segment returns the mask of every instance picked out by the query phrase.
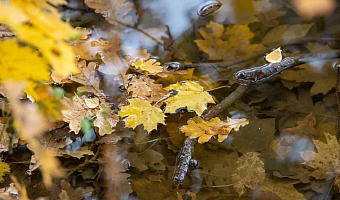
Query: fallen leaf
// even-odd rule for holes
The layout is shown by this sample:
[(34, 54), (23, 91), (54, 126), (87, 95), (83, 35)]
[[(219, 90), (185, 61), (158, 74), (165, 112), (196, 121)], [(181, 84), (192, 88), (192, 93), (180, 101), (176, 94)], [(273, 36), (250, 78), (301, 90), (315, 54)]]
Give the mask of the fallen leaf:
[(269, 145), (271, 141), (274, 137), (275, 131), (275, 119), (273, 118), (261, 119), (254, 118), (250, 118), (252, 119), (249, 119), (249, 124), (240, 130), (240, 131), (237, 135), (233, 133), (234, 138), (235, 138), (232, 143), (236, 150), (244, 154), (248, 152), (250, 152), (255, 151), (260, 152), (265, 155), (265, 154), (269, 152)]
[(80, 92), (91, 92), (98, 96), (102, 96), (103, 95), (103, 91), (100, 88), (100, 79), (96, 69), (97, 64), (93, 62), (90, 62), (87, 66), (80, 69), (80, 73), (76, 74), (73, 74), (70, 78), (70, 80), (81, 84), (85, 86), (79, 87), (76, 89)]
[(291, 128), (287, 128), (282, 130), (282, 133), (295, 135), (300, 136), (316, 136), (317, 134), (317, 132), (315, 128), (314, 127), (316, 123), (315, 115), (312, 113), (307, 116), (301, 121), (297, 121), (298, 126)]
[[(38, 148), (42, 151), (48, 150), (53, 156), (60, 156), (63, 154), (61, 154), (59, 149), (60, 149), (66, 146), (67, 144), (65, 140), (61, 139), (60, 141), (55, 139), (54, 135), (53, 135), (49, 133), (46, 133), (42, 134), (37, 137), (35, 137), (36, 141), (34, 145), (36, 146), (40, 146)], [(27, 146), (30, 150), (34, 151), (34, 149), (32, 149), (32, 145), (31, 144), (27, 144)]]
[(90, 117), (94, 115), (94, 114), (93, 110), (87, 107), (85, 103), (83, 98), (81, 98), (76, 95), (72, 99), (65, 97), (64, 96), (61, 100), (62, 104), (67, 108), (66, 110), (62, 110), (63, 119), (64, 121), (69, 123), (70, 130), (75, 132), (75, 134), (78, 134), (81, 128), (81, 121), (86, 117)]
[(100, 103), (99, 100), (99, 98), (95, 97), (93, 98), (85, 98), (85, 100), (84, 100), (87, 107), (92, 109), (98, 107)]
[(240, 198), (246, 191), (246, 188), (255, 189), (259, 185), (263, 183), (265, 179), (265, 174), (264, 163), (259, 157), (260, 154), (256, 152), (248, 152), (239, 158), (237, 162), (237, 166), (232, 175), (231, 174), (231, 178), (233, 185), (234, 189), (238, 192)]
[(102, 14), (103, 18), (104, 16), (108, 22), (115, 25), (120, 25), (121, 23), (133, 26), (136, 22), (137, 22), (138, 18), (133, 2), (128, 0), (120, 0), (107, 2), (106, 0), (85, 0), (85, 4), (91, 8), (94, 9), (96, 13)]
[(277, 26), (273, 28), (263, 37), (262, 42), (263, 44), (267, 44), (280, 43), (284, 41), (298, 39), (304, 37), (309, 31), (314, 24), (312, 23), (310, 24), (303, 24), (287, 25), (283, 25)]
[(100, 110), (96, 110), (96, 118), (93, 123), (94, 126), (99, 128), (99, 135), (102, 136), (106, 135), (107, 134), (111, 134), (116, 126), (117, 122), (119, 121), (119, 117), (116, 115), (112, 114), (108, 104), (106, 103), (101, 103), (100, 108)]
[(162, 110), (158, 108), (153, 106), (147, 101), (141, 99), (135, 98), (133, 99), (128, 99), (130, 105), (125, 106), (121, 107), (119, 112), (117, 113), (121, 117), (127, 117), (124, 120), (126, 127), (132, 128), (134, 129), (138, 125), (143, 124), (144, 128), (150, 133), (152, 130), (157, 129), (157, 125), (158, 123), (165, 124), (165, 116), (162, 111)]
[(169, 98), (164, 101), (167, 105), (166, 106), (165, 113), (175, 113), (181, 108), (185, 108), (189, 111), (195, 111), (199, 116), (202, 115), (203, 111), (207, 109), (207, 103), (215, 103), (212, 97), (208, 92), (202, 90), (204, 88), (197, 83), (193, 81), (187, 81), (185, 82), (179, 83), (168, 86), (170, 87), (163, 88), (168, 91), (174, 90), (178, 92), (174, 96)]
[(297, 181), (291, 181), (272, 179), (266, 178), (264, 183), (262, 185), (261, 190), (264, 191), (269, 191), (275, 194), (280, 197), (281, 200), (305, 200), (304, 195), (300, 193), (294, 188), (294, 184), (296, 184), (299, 182)]
[(128, 90), (133, 98), (141, 98), (147, 100), (151, 103), (156, 102), (166, 95), (167, 93), (163, 88), (161, 84), (155, 84), (154, 81), (147, 76), (143, 75), (139, 76), (136, 76), (132, 77), (131, 81), (129, 82), (127, 90)]
[(110, 45), (107, 41), (101, 38), (92, 37), (84, 41), (80, 41), (79, 43), (73, 44), (72, 49), (73, 47), (74, 53), (75, 51), (76, 58), (80, 59), (89, 60), (96, 60), (96, 55), (99, 55), (105, 52), (109, 49)]
[[(90, 187), (87, 187), (86, 189), (79, 187), (77, 189), (73, 189), (69, 183), (64, 180), (61, 180), (60, 184), (61, 188), (61, 193), (59, 194), (59, 198), (62, 200), (72, 199), (73, 200), (81, 200), (85, 198), (89, 198), (94, 190)], [(61, 198), (62, 197), (64, 198)]]
[(74, 151), (75, 150), (70, 150), (66, 149), (64, 150), (60, 150), (60, 153), (65, 155), (69, 155), (69, 156), (78, 158), (79, 159), (83, 157), (85, 156), (83, 155), (94, 155), (93, 151), (89, 150), (88, 147), (89, 146), (83, 146), (85, 147), (80, 147), (80, 148)]
[(337, 176), (340, 172), (340, 147), (338, 142), (336, 136), (333, 136), (328, 133), (324, 133), (327, 142), (326, 144), (318, 140), (312, 140), (317, 150), (317, 152), (309, 150), (304, 151), (300, 153), (301, 157), (303, 158), (305, 162), (303, 164), (308, 167), (313, 171), (312, 176), (318, 179), (324, 179), (329, 180)]
[(254, 36), (254, 33), (252, 33), (247, 25), (237, 25), (230, 27), (224, 28), (223, 24), (215, 23), (211, 21), (207, 26), (198, 30), (203, 39), (201, 40), (194, 40), (200, 50), (208, 54), (210, 60), (231, 60), (239, 58), (253, 53), (263, 48), (263, 44), (251, 44), (250, 41)]
[(333, 88), (335, 87), (336, 77), (336, 69), (333, 68), (335, 62), (339, 60), (329, 60), (327, 61), (319, 61), (301, 65), (297, 66), (290, 70), (288, 70), (281, 74), (282, 79), (289, 81), (294, 81), (300, 84), (302, 82), (315, 82), (310, 90), (311, 95), (315, 95), (321, 93), (325, 95)]
[(238, 131), (240, 127), (247, 125), (249, 122), (248, 120), (244, 118), (240, 119), (233, 119), (227, 118), (226, 122), (221, 121), (218, 117), (214, 118), (209, 121), (206, 121), (201, 118), (197, 117), (195, 117), (191, 120), (187, 121), (188, 125), (185, 125), (180, 128), (181, 132), (185, 133), (186, 136), (190, 136), (190, 138), (199, 138), (198, 141), (200, 143), (204, 143), (209, 141), (212, 136), (217, 135), (218, 135), (218, 142), (223, 142), (228, 136), (231, 130), (233, 129), (236, 131)]
[(162, 66), (160, 66), (160, 62), (156, 62), (158, 61), (154, 59), (150, 59), (146, 61), (145, 61), (142, 59), (138, 59), (138, 60), (131, 64), (132, 67), (133, 65), (136, 69), (140, 69), (149, 73), (150, 74), (156, 74), (162, 72), (164, 67)]
[[(161, 154), (153, 150), (149, 149), (148, 149), (141, 153), (136, 153), (132, 152), (128, 154), (127, 153), (127, 158), (130, 160), (131, 164), (131, 166), (136, 168), (141, 172), (149, 169), (157, 171), (164, 171), (165, 169), (165, 167), (163, 163), (161, 162), (164, 158)], [(158, 169), (156, 170), (152, 167), (154, 166), (158, 166)]]

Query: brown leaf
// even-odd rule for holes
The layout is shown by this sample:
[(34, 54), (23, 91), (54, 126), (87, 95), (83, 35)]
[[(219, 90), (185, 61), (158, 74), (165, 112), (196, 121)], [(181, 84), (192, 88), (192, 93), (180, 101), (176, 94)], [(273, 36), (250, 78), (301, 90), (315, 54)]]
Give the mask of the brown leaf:
[(288, 181), (282, 180), (265, 178), (267, 179), (265, 181), (261, 188), (263, 192), (264, 191), (269, 191), (275, 194), (280, 197), (281, 200), (305, 200), (304, 196), (300, 193), (294, 188), (294, 184), (298, 183), (298, 181)]
[(154, 81), (147, 76), (143, 75), (139, 76), (135, 76), (133, 77), (128, 85), (128, 90), (131, 94), (133, 98), (142, 98), (147, 100), (151, 103), (155, 102), (159, 100), (167, 94), (167, 93), (163, 88), (161, 84), (155, 84)]
[(79, 87), (76, 89), (80, 92), (91, 92), (98, 96), (102, 96), (103, 92), (100, 88), (100, 81), (99, 76), (97, 73), (96, 68), (97, 64), (93, 62), (90, 62), (87, 66), (80, 69), (82, 71), (78, 74), (75, 74), (70, 77), (70, 80), (77, 82), (85, 86), (81, 87)]
[(76, 151), (66, 149), (64, 150), (60, 150), (60, 153), (63, 154), (71, 156), (71, 157), (75, 157), (79, 159), (83, 157), (85, 156), (83, 155), (94, 155), (93, 151), (89, 150), (87, 145), (83, 147), (78, 148), (80, 149), (74, 150)]
[(84, 117), (90, 117), (94, 114), (92, 110), (93, 109), (88, 108), (85, 103), (83, 99), (75, 95), (73, 99), (71, 99), (64, 97), (61, 100), (62, 104), (67, 108), (66, 110), (62, 110), (63, 119), (64, 121), (69, 123), (70, 130), (75, 132), (75, 134), (78, 134), (81, 128), (81, 121), (82, 121)]
[(233, 185), (234, 189), (238, 192), (239, 196), (241, 196), (246, 192), (246, 188), (255, 189), (258, 185), (263, 183), (265, 179), (265, 174), (264, 163), (259, 157), (260, 154), (255, 152), (248, 152), (239, 158), (237, 162), (237, 166), (232, 175), (231, 174), (231, 178)]
[(69, 199), (76, 200), (81, 200), (85, 198), (87, 198), (91, 196), (93, 191), (95, 191), (92, 189), (94, 188), (88, 187), (86, 189), (79, 187), (77, 189), (73, 189), (70, 184), (65, 181), (66, 180), (61, 180), (60, 184), (62, 192), (61, 190), (61, 193), (59, 195), (60, 200), (71, 200)]
[[(109, 23), (117, 25), (118, 24), (122, 23), (127, 24), (132, 26), (136, 23), (138, 18), (133, 2), (128, 0), (117, 0), (113, 1), (101, 0), (85, 0), (85, 4), (91, 8), (96, 10), (95, 11), (95, 12), (103, 15)], [(117, 23), (117, 21), (119, 22), (121, 23)]]
[(316, 123), (315, 115), (312, 113), (309, 114), (309, 115), (305, 117), (302, 121), (297, 121), (298, 126), (291, 128), (287, 128), (282, 130), (282, 132), (286, 134), (290, 134), (300, 136), (316, 136), (317, 134), (317, 132), (315, 128), (314, 127)]
[(340, 147), (338, 142), (336, 136), (333, 136), (328, 133), (324, 133), (326, 138), (327, 143), (326, 144), (318, 140), (313, 140), (314, 145), (316, 146), (317, 152), (309, 150), (304, 151), (300, 153), (301, 157), (305, 160), (304, 164), (313, 170), (312, 176), (318, 179), (324, 179), (329, 180), (337, 176), (340, 172)]
[(117, 122), (119, 121), (119, 117), (116, 115), (112, 114), (108, 104), (106, 103), (101, 103), (100, 108), (100, 110), (96, 110), (96, 118), (93, 123), (95, 127), (98, 127), (99, 129), (99, 135), (102, 136), (107, 134), (111, 134), (116, 126)]

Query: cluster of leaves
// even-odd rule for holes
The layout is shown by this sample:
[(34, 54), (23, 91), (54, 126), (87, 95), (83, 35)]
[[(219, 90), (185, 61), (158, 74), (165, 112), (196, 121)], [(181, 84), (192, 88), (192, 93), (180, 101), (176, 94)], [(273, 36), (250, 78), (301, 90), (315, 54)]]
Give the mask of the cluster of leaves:
[[(136, 25), (139, 21), (134, 2), (127, 0), (106, 1), (100, 0), (85, 0), (86, 5), (92, 8), (114, 26), (110, 36), (101, 33), (101, 29), (75, 28), (60, 20), (61, 14), (56, 10), (56, 5), (67, 3), (61, 0), (37, 1), (18, 0), (14, 1), (0, 1), (0, 22), (8, 25), (10, 34), (0, 40), (0, 66), (3, 71), (0, 76), (1, 110), (1, 153), (12, 152), (18, 145), (25, 145), (32, 153), (29, 160), (25, 160), (29, 175), (35, 175), (36, 169), (40, 170), (44, 185), (53, 189), (55, 194), (46, 194), (52, 199), (81, 199), (90, 195), (101, 186), (95, 181), (100, 179), (108, 191), (104, 196), (109, 199), (127, 199), (134, 191), (139, 199), (182, 199), (183, 191), (172, 192), (171, 176), (174, 169), (175, 152), (182, 147), (185, 136), (198, 140), (199, 144), (195, 147), (194, 157), (200, 161), (199, 168), (191, 171), (192, 180), (186, 179), (181, 188), (193, 190), (185, 194), (197, 199), (209, 199), (232, 193), (241, 196), (250, 192), (259, 194), (258, 200), (267, 195), (282, 199), (305, 199), (308, 195), (325, 196), (329, 185), (327, 181), (332, 180), (335, 191), (340, 188), (339, 176), (340, 148), (335, 136), (333, 94), (329, 93), (334, 89), (336, 76), (331, 64), (302, 65), (284, 73), (276, 85), (264, 84), (254, 88), (228, 111), (232, 118), (222, 116), (206, 121), (204, 115), (209, 105), (215, 104), (222, 94), (216, 93), (216, 99), (207, 90), (219, 86), (218, 79), (234, 84), (230, 68), (222, 70), (199, 68), (203, 75), (189, 68), (171, 72), (161, 62), (179, 59), (191, 62), (201, 55), (211, 61), (229, 61), (262, 51), (269, 45), (304, 38), (316, 23), (287, 25), (284, 18), (289, 6), (265, 0), (223, 1), (222, 9), (211, 17), (216, 21), (207, 21), (204, 27), (199, 28), (199, 36), (191, 38), (190, 46), (185, 39), (177, 43), (172, 41), (171, 30), (166, 33), (170, 38), (161, 38), (165, 47), (171, 42), (172, 51), (154, 52), (158, 55), (166, 54), (160, 62), (144, 49), (139, 50), (121, 45), (123, 26), (140, 30)], [(24, 187), (30, 183), (6, 177), (10, 190), (3, 191), (0, 195), (20, 194), (20, 198), (25, 199), (35, 194)], [(307, 43), (304, 47), (312, 52), (332, 49), (328, 44)], [(281, 48), (266, 56), (267, 61), (282, 59)], [(0, 177), (10, 173), (10, 168), (7, 163), (0, 162)], [(215, 189), (194, 192), (193, 188), (201, 184)], [(83, 181), (76, 190), (69, 185), (71, 175), (73, 185), (81, 177)], [(15, 172), (19, 180), (25, 180), (28, 174)], [(65, 178), (56, 185), (52, 182), (53, 178)], [(10, 155), (7, 162), (14, 166), (16, 159), (12, 163)], [(305, 184), (299, 190), (295, 184)], [(297, 48), (286, 53), (297, 53)], [(221, 22), (234, 24), (229, 27)], [(217, 141), (210, 139), (217, 134)], [(102, 164), (104, 168), (98, 168), (96, 164)], [(160, 45), (158, 38), (151, 36)], [(261, 41), (260, 45), (253, 41)]]

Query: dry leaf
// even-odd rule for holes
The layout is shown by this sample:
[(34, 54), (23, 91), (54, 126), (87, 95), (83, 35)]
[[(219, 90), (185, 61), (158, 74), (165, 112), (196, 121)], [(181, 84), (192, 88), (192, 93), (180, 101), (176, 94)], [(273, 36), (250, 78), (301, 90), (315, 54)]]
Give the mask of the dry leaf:
[(207, 103), (215, 103), (212, 97), (208, 92), (202, 90), (204, 88), (197, 83), (193, 81), (187, 81), (185, 82), (179, 83), (168, 86), (170, 87), (163, 88), (168, 91), (174, 90), (178, 92), (174, 96), (169, 98), (164, 101), (167, 105), (166, 106), (165, 113), (175, 113), (181, 108), (185, 108), (189, 111), (194, 111), (200, 116), (207, 108)]
[(93, 191), (94, 191), (91, 187), (87, 187), (86, 189), (79, 187), (77, 189), (73, 189), (69, 183), (64, 180), (61, 180), (60, 184), (61, 188), (61, 193), (57, 196), (59, 196), (60, 200), (80, 200), (88, 198), (91, 196)]
[(83, 147), (79, 147), (81, 148), (74, 150), (76, 151), (72, 150), (64, 149), (66, 150), (60, 150), (60, 153), (63, 154), (68, 155), (72, 157), (75, 157), (79, 159), (83, 157), (85, 156), (83, 155), (94, 155), (93, 151), (89, 150), (87, 145)]
[(325, 95), (335, 86), (336, 78), (336, 69), (333, 68), (335, 62), (339, 61), (334, 59), (335, 60), (323, 61), (319, 61), (301, 65), (297, 66), (290, 70), (288, 70), (281, 74), (282, 79), (289, 81), (294, 81), (298, 83), (298, 85), (302, 82), (315, 82), (310, 91), (311, 95), (315, 95), (321, 93)]
[(281, 200), (305, 200), (304, 195), (300, 193), (294, 188), (294, 184), (296, 184), (299, 182), (297, 181), (291, 181), (272, 179), (266, 178), (265, 182), (264, 183), (261, 188), (263, 192), (264, 191), (269, 191), (280, 197)]
[(324, 133), (326, 138), (327, 143), (326, 144), (321, 141), (317, 140), (312, 140), (317, 150), (317, 152), (309, 150), (304, 151), (299, 154), (306, 162), (302, 163), (313, 170), (312, 176), (318, 179), (324, 179), (329, 180), (337, 176), (340, 172), (340, 147), (338, 142), (336, 136), (333, 136), (328, 133)]
[(64, 121), (69, 123), (70, 130), (75, 132), (75, 134), (78, 134), (81, 128), (81, 122), (84, 118), (85, 117), (91, 117), (95, 114), (94, 113), (91, 109), (86, 106), (84, 99), (81, 98), (76, 95), (71, 99), (64, 97), (61, 100), (62, 104), (67, 108), (66, 110), (62, 110), (63, 119)]
[(85, 86), (81, 87), (79, 87), (76, 89), (80, 92), (91, 92), (98, 96), (102, 96), (103, 95), (103, 91), (100, 88), (100, 81), (99, 76), (97, 73), (96, 68), (97, 64), (93, 62), (90, 62), (87, 66), (80, 69), (81, 70), (80, 73), (72, 75), (70, 78), (71, 81), (77, 82)]
[(127, 90), (130, 92), (132, 97), (135, 98), (141, 98), (147, 100), (151, 103), (155, 102), (159, 100), (167, 94), (167, 92), (163, 90), (162, 85), (160, 84), (155, 84), (154, 81), (147, 76), (143, 75), (139, 76), (134, 76), (129, 83), (128, 86)]
[(89, 60), (96, 60), (96, 56), (102, 54), (102, 53), (107, 51), (110, 47), (109, 43), (105, 40), (104, 40), (100, 38), (92, 37), (84, 41), (79, 42), (81, 43), (77, 43), (72, 46), (74, 51), (76, 55), (76, 58), (80, 59)]
[(232, 175), (231, 174), (231, 178), (233, 185), (234, 189), (238, 192), (239, 196), (241, 196), (246, 192), (246, 188), (255, 189), (258, 185), (263, 183), (265, 179), (265, 174), (264, 163), (259, 157), (260, 154), (256, 152), (248, 152), (239, 158), (237, 162), (237, 166)]
[(102, 103), (100, 106), (100, 110), (96, 110), (96, 118), (93, 123), (95, 127), (98, 127), (99, 129), (99, 135), (102, 136), (107, 134), (111, 134), (113, 132), (113, 128), (116, 127), (117, 122), (119, 121), (119, 117), (116, 115), (112, 114), (108, 104), (106, 103)]
[(113, 1), (101, 0), (85, 0), (85, 4), (91, 8), (96, 10), (95, 11), (95, 12), (103, 15), (109, 23), (113, 24), (118, 25), (121, 23), (126, 24), (133, 26), (137, 21), (138, 17), (133, 2), (128, 0), (117, 0)]
[(228, 136), (231, 130), (233, 129), (237, 132), (241, 126), (246, 126), (249, 122), (248, 120), (244, 118), (240, 119), (233, 119), (227, 118), (226, 122), (221, 121), (218, 117), (214, 118), (209, 121), (205, 121), (201, 118), (196, 117), (191, 120), (187, 121), (188, 125), (183, 125), (180, 129), (186, 136), (190, 136), (190, 138), (198, 138), (199, 136), (198, 142), (201, 143), (208, 142), (212, 136), (217, 135), (218, 135), (218, 142), (223, 142)]
[(281, 47), (280, 47), (276, 49), (271, 52), (265, 56), (266, 61), (270, 63), (276, 63), (281, 62), (282, 58), (282, 52)]
[(153, 106), (147, 101), (140, 99), (136, 98), (134, 99), (128, 99), (130, 105), (125, 106), (120, 108), (120, 110), (117, 114), (121, 117), (123, 117), (127, 116), (124, 120), (126, 128), (127, 127), (135, 129), (137, 125), (143, 124), (145, 130), (146, 130), (150, 133), (152, 130), (157, 129), (157, 125), (158, 123), (165, 124), (165, 116), (162, 111), (162, 110), (158, 108)]
[(95, 98), (87, 98), (84, 100), (87, 107), (92, 109), (98, 107), (100, 102), (99, 103), (99, 98), (97, 97), (93, 97)]
[(146, 61), (145, 61), (142, 59), (138, 59), (138, 60), (131, 64), (132, 67), (133, 65), (136, 69), (140, 69), (149, 73), (150, 74), (156, 74), (162, 72), (164, 67), (162, 66), (160, 66), (160, 62), (156, 62), (158, 61), (154, 59), (150, 59)]
[(291, 128), (287, 128), (282, 130), (282, 133), (295, 135), (300, 136), (309, 136), (307, 137), (316, 136), (317, 134), (317, 132), (315, 128), (314, 127), (316, 123), (315, 115), (312, 113), (307, 116), (301, 121), (297, 121), (298, 126)]

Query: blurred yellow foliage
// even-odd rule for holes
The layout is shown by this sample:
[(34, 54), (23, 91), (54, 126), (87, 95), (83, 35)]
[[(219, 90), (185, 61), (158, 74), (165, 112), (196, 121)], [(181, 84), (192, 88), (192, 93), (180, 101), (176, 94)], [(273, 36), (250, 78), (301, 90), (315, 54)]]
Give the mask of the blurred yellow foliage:
[[(45, 59), (53, 68), (58, 75), (65, 77), (70, 73), (79, 71), (75, 66), (74, 54), (71, 47), (64, 41), (72, 36), (76, 36), (78, 32), (71, 27), (71, 26), (60, 20), (60, 15), (55, 8), (44, 0), (35, 1), (31, 0), (16, 0), (7, 2), (0, 1), (0, 22), (7, 24), (15, 32), (20, 40), (37, 48), (42, 55), (41, 59)], [(41, 63), (36, 67), (41, 69), (35, 72), (40, 74), (43, 68), (48, 69), (45, 63)], [(57, 0), (53, 0), (49, 3), (64, 3), (64, 1)], [(29, 69), (29, 62), (25, 65), (20, 67)], [(5, 56), (1, 56), (1, 63), (4, 57)], [(8, 51), (14, 54), (15, 51)], [(28, 57), (29, 53), (24, 56)], [(20, 55), (16, 54), (12, 57)]]

